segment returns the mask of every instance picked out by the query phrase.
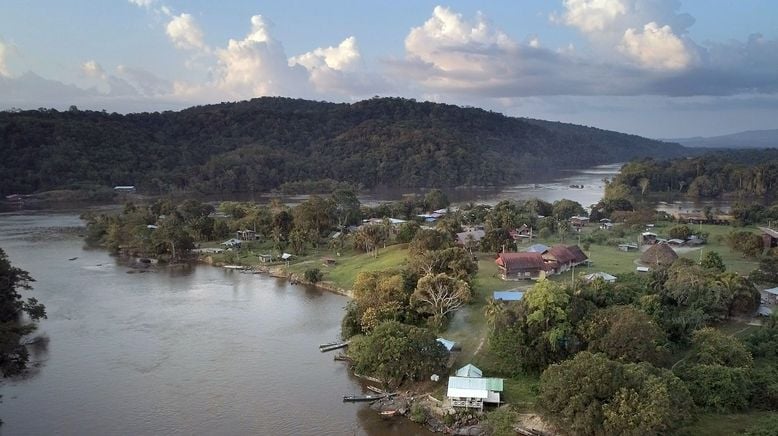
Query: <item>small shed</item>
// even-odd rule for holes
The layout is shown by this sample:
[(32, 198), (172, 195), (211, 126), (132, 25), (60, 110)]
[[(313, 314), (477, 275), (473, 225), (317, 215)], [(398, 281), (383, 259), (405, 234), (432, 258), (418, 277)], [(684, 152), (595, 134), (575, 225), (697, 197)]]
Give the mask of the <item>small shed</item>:
[(323, 264), (327, 266), (333, 266), (336, 264), (336, 260), (334, 258), (330, 257), (324, 257), (322, 260)]
[(636, 269), (637, 273), (638, 272), (646, 273), (650, 271), (650, 268), (648, 267), (642, 266), (638, 266)]
[(497, 300), (504, 301), (520, 301), (523, 299), (524, 293), (523, 291), (493, 291), (493, 298), (496, 302)]
[(293, 255), (288, 253), (284, 253), (286, 252), (282, 253), (281, 258), (282, 260), (287, 261), (293, 257)]
[(619, 250), (626, 252), (628, 252), (632, 250), (638, 250), (639, 248), (637, 244), (629, 243), (624, 243), (618, 245)]
[(237, 239), (233, 238), (226, 241), (220, 244), (230, 248), (240, 248), (241, 244), (241, 241)]
[(436, 338), (437, 342), (444, 346), (448, 352), (454, 351), (460, 348), (457, 344), (456, 342), (442, 338)]
[(273, 261), (273, 255), (271, 254), (261, 254), (258, 256), (260, 261), (264, 263), (268, 263)]

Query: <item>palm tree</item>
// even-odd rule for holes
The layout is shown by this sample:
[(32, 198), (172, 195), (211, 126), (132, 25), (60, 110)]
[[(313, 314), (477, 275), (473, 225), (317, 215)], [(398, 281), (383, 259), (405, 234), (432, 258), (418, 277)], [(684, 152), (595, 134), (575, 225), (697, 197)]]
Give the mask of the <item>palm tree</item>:
[(722, 292), (727, 309), (727, 318), (731, 317), (734, 311), (745, 312), (756, 308), (759, 300), (759, 295), (754, 286), (749, 280), (735, 273), (723, 273), (714, 283)]

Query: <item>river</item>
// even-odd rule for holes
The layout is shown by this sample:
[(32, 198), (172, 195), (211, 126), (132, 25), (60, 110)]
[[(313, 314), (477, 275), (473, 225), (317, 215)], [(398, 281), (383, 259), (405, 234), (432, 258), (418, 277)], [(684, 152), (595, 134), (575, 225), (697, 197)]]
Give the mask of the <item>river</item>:
[(430, 434), (403, 418), (383, 418), (360, 404), (343, 404), (340, 397), (363, 392), (359, 380), (349, 375), (343, 363), (333, 361), (331, 353), (319, 353), (317, 345), (337, 339), (346, 298), (259, 275), (243, 274), (207, 266), (196, 266), (182, 270), (160, 269), (157, 273), (127, 274), (130, 269), (102, 250), (85, 250), (78, 236), (51, 229), (82, 225), (76, 214), (14, 213), (0, 215), (0, 244), (14, 265), (29, 271), (36, 281), (31, 293), (47, 306), (48, 315), (35, 334), (48, 338), (48, 343), (31, 347), (34, 367), (27, 377), (2, 381), (0, 411), (2, 435), (46, 435), (55, 434), (90, 435), (189, 434), (228, 435), (258, 434), (271, 435), (335, 435), (358, 434), (383, 435)]
[[(31, 347), (33, 367), (27, 377), (2, 380), (0, 412), (2, 435), (76, 434), (81, 435), (195, 434), (332, 435), (429, 435), (428, 431), (402, 418), (384, 418), (360, 404), (342, 404), (341, 395), (363, 393), (363, 385), (329, 354), (319, 353), (317, 345), (337, 339), (346, 298), (259, 275), (242, 274), (208, 266), (194, 266), (182, 270), (160, 269), (156, 272), (128, 274), (131, 269), (102, 250), (87, 250), (79, 237), (66, 229), (83, 225), (74, 212), (20, 212), (0, 214), (0, 244), (13, 264), (30, 272), (35, 279), (33, 295), (46, 305), (49, 314), (34, 335), (48, 339)], [(540, 198), (549, 202), (567, 197), (588, 206), (602, 198), (604, 177), (613, 177), (619, 166), (606, 166), (569, 173), (558, 179), (495, 190), (487, 189), (455, 190), (450, 196), (456, 201), (475, 201), (493, 204), (503, 199)], [(373, 193), (363, 199), (367, 202), (400, 198), (398, 193)]]

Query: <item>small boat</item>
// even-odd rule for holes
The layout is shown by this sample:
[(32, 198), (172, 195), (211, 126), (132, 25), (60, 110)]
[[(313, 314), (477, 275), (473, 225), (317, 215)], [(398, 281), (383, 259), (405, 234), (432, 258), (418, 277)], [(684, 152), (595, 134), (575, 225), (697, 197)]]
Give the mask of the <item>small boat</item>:
[(386, 397), (386, 395), (347, 395), (343, 397), (343, 402), (370, 402), (382, 399)]
[(73, 257), (68, 259), (69, 261), (73, 261), (78, 259), (78, 257)]
[(325, 352), (332, 351), (337, 349), (344, 348), (349, 345), (349, 344), (348, 340), (347, 342), (339, 343), (323, 347), (319, 347), (321, 352)]
[(319, 348), (324, 348), (328, 347), (341, 343), (340, 341), (334, 341), (336, 342), (324, 343), (319, 345)]
[(381, 411), (380, 414), (380, 415), (385, 416), (394, 416), (397, 414), (397, 410), (389, 410), (385, 411)]
[(385, 392), (381, 389), (377, 387), (370, 385), (369, 385), (365, 388), (375, 393), (380, 394), (385, 394)]

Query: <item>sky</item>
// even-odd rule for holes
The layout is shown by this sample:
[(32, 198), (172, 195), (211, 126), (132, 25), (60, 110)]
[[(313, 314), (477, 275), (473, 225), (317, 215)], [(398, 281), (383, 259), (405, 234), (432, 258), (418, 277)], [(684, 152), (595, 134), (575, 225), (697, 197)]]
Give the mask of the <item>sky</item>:
[(569, 122), (658, 138), (711, 136), (747, 130), (778, 128), (778, 4), (773, 0), (498, 0), (486, 2), (372, 1), (344, 0), (340, 1), (78, 0), (4, 0), (0, 5), (0, 110), (77, 107), (123, 113), (182, 109), (191, 106), (272, 95), (350, 103), (375, 96), (395, 96), (484, 108), (509, 115)]

